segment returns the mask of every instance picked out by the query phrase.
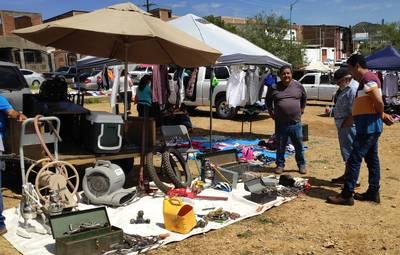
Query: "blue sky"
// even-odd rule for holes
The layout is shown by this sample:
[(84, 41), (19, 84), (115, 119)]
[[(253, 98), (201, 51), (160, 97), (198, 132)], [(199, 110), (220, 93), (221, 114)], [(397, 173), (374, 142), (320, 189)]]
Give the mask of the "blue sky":
[[(400, 21), (400, 1), (396, 0), (300, 0), (293, 6), (292, 18), (293, 22), (300, 24), (334, 24), (346, 26), (354, 24), (361, 21), (366, 21), (374, 23), (380, 23), (383, 17), (385, 22)], [(217, 15), (245, 17), (250, 17), (262, 11), (269, 13), (274, 13), (289, 18), (289, 5), (296, 0), (151, 0), (157, 5), (153, 8), (172, 8), (173, 14), (182, 15), (189, 13), (193, 13), (199, 16), (212, 15)], [(0, 0), (0, 9), (26, 11), (38, 12), (42, 13), (44, 19), (46, 19), (72, 9), (81, 10), (93, 10), (117, 3), (127, 2), (123, 0)], [(144, 0), (131, 0), (134, 4), (141, 5), (146, 1)]]

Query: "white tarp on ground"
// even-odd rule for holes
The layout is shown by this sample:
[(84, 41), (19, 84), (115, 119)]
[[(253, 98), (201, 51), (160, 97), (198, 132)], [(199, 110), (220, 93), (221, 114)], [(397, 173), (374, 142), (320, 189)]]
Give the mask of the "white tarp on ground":
[(211, 47), (216, 49), (222, 53), (222, 56), (217, 60), (218, 64), (224, 65), (241, 64), (264, 64), (279, 68), (283, 65), (288, 65), (288, 63), (269, 52), (257, 46), (245, 39), (237, 35), (223, 29), (209, 22), (202, 18), (192, 14), (188, 14), (170, 21), (169, 22), (170, 24), (196, 38)]
[[(138, 234), (143, 236), (156, 235), (170, 233), (169, 237), (165, 239), (161, 245), (182, 240), (196, 234), (204, 233), (214, 229), (218, 229), (234, 223), (241, 220), (260, 214), (273, 207), (281, 205), (283, 203), (291, 200), (291, 198), (285, 198), (279, 197), (275, 200), (261, 206), (244, 198), (251, 193), (245, 191), (243, 183), (239, 183), (237, 189), (229, 193), (212, 189), (208, 189), (202, 192), (201, 195), (220, 196), (228, 196), (228, 201), (191, 200), (194, 204), (195, 214), (204, 215), (208, 212), (201, 209), (215, 207), (216, 209), (221, 207), (225, 210), (241, 214), (239, 219), (233, 220), (229, 220), (223, 224), (211, 222), (204, 228), (196, 228), (189, 233), (184, 235), (167, 231), (163, 227), (163, 197), (153, 197), (147, 196), (140, 199), (140, 200), (125, 207), (113, 208), (106, 208), (111, 224), (120, 228), (126, 233), (131, 234)], [(16, 213), (16, 208), (12, 208), (4, 211), (3, 213), (6, 218), (6, 223), (8, 231), (4, 236), (18, 251), (25, 255), (43, 255), (55, 253), (55, 242), (50, 235), (33, 234), (33, 239), (26, 239), (21, 237), (16, 234), (18, 224), (22, 222)], [(129, 224), (130, 219), (135, 218), (139, 210), (144, 210), (144, 219), (151, 219), (151, 224)], [(91, 205), (79, 204), (79, 209), (82, 210), (95, 207)]]

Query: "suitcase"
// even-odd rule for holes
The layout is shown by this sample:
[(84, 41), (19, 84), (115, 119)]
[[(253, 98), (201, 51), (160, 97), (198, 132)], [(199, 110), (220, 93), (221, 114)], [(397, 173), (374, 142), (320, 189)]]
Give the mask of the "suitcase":
[[(55, 240), (55, 255), (74, 255), (76, 254), (93, 255), (101, 254), (112, 249), (110, 246), (124, 243), (123, 242), (123, 231), (119, 228), (110, 225), (110, 223), (105, 206), (92, 209), (81, 211), (67, 213), (50, 217), (50, 224), (53, 237)], [(71, 229), (75, 230), (82, 227), (83, 224), (87, 224), (91, 225), (95, 224), (99, 224), (101, 227), (80, 232), (72, 233)]]

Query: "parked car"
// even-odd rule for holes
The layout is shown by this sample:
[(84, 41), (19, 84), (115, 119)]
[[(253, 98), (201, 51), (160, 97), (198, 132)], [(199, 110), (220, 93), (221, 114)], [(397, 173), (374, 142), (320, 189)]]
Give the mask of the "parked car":
[(307, 95), (307, 99), (312, 100), (332, 101), (337, 90), (338, 86), (332, 83), (332, 76), (328, 73), (316, 73), (308, 73), (298, 80), (304, 87), (306, 91)]
[(77, 68), (74, 66), (65, 66), (57, 69), (54, 73), (54, 75), (59, 76), (64, 76), (68, 83), (74, 83), (76, 78), (77, 78), (78, 74), (77, 72)]
[[(239, 108), (233, 108), (228, 106), (226, 98), (227, 81), (230, 76), (229, 68), (226, 66), (222, 66), (214, 68), (215, 76), (219, 81), (218, 86), (214, 89), (212, 97), (212, 101), (213, 105), (216, 109), (216, 113), (219, 118), (228, 119), (233, 118), (237, 112)], [(193, 101), (185, 100), (184, 103), (189, 109), (193, 109), (198, 106), (208, 106), (210, 103), (209, 95), (210, 85), (210, 80), (211, 68), (207, 67), (199, 67), (196, 84), (195, 93), (195, 97)]]
[(153, 66), (151, 65), (144, 64), (140, 64), (136, 66), (133, 71), (130, 71), (129, 73), (134, 84), (138, 84), (141, 78), (146, 74), (147, 74), (151, 75), (153, 70)]
[(0, 61), (0, 95), (6, 97), (15, 110), (19, 111), (23, 111), (23, 94), (30, 94), (31, 92), (29, 88), (28, 84), (26, 80), (16, 64), (5, 62)]
[(29, 86), (30, 85), (35, 87), (39, 87), (45, 79), (41, 73), (38, 73), (28, 69), (20, 69), (20, 70), (24, 76)]
[(75, 82), (73, 88), (76, 89), (84, 91), (89, 90), (98, 90), (99, 86), (98, 84), (100, 84), (103, 82), (102, 79), (102, 71), (100, 70), (97, 70), (89, 72), (85, 72), (79, 75), (78, 80), (79, 81)]

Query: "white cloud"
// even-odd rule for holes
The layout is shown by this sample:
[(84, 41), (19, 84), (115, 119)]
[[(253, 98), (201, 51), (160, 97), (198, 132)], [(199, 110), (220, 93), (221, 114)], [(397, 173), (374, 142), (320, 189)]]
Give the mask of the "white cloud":
[(179, 2), (178, 2), (174, 4), (171, 5), (171, 8), (174, 9), (179, 8), (183, 8), (187, 6), (187, 2), (185, 1), (181, 1)]
[(221, 8), (222, 4), (214, 2), (212, 3), (204, 3), (193, 5), (192, 8), (195, 11), (200, 15), (209, 15), (213, 13), (215, 13), (215, 9)]
[(214, 8), (218, 8), (222, 6), (222, 4), (218, 3), (211, 3), (211, 7)]

